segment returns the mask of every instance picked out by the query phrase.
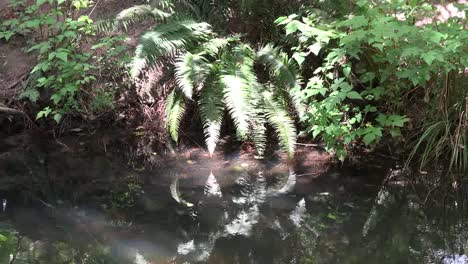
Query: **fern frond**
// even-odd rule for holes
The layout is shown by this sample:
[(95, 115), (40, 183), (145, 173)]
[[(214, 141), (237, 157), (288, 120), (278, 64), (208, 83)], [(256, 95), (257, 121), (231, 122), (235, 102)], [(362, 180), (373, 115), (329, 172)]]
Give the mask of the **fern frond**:
[(266, 89), (266, 86), (260, 84), (255, 81), (251, 83), (251, 87), (249, 90), (249, 102), (252, 107), (252, 113), (250, 121), (251, 131), (251, 138), (254, 144), (255, 144), (256, 158), (263, 158), (266, 147), (267, 141), (266, 132), (266, 128), (267, 120), (265, 115), (265, 111), (263, 93)]
[(229, 39), (223, 38), (213, 38), (203, 44), (201, 48), (202, 50), (201, 52), (205, 53), (208, 55), (213, 56), (217, 55), (220, 51), (221, 50), (226, 47), (229, 43)]
[(238, 135), (241, 139), (246, 139), (249, 130), (250, 108), (248, 104), (248, 84), (245, 79), (237, 75), (224, 74), (220, 77), (220, 81), (224, 88), (224, 102), (235, 124)]
[(138, 5), (126, 9), (117, 14), (116, 18), (114, 19), (99, 21), (94, 24), (97, 30), (101, 32), (105, 32), (117, 30), (121, 30), (128, 31), (128, 28), (133, 25), (150, 20), (155, 22), (160, 21), (164, 21), (173, 15), (172, 13), (164, 11), (155, 7), (148, 5)]
[(255, 117), (251, 119), (252, 133), (252, 139), (255, 146), (256, 156), (256, 158), (263, 158), (265, 151), (267, 142), (266, 129), (267, 120), (264, 114), (265, 113), (258, 113)]
[(145, 20), (149, 18), (156, 20), (163, 20), (169, 18), (172, 14), (148, 5), (138, 5), (126, 9), (120, 12), (115, 18), (119, 21), (127, 21), (140, 22)]
[(253, 66), (254, 66), (255, 54), (254, 50), (247, 44), (243, 43), (233, 47), (233, 48), (229, 55), (229, 63), (237, 65), (241, 70), (247, 70), (249, 73), (254, 75)]
[(148, 66), (151, 67), (162, 57), (169, 56), (175, 56), (178, 51), (189, 49), (197, 43), (204, 42), (209, 39), (212, 34), (210, 25), (206, 23), (200, 23), (190, 20), (185, 20), (183, 21), (176, 21), (160, 25), (144, 34), (141, 38), (131, 65), (131, 73), (134, 77), (138, 75), (144, 67)]
[(219, 139), (224, 110), (223, 97), (223, 88), (219, 82), (215, 81), (212, 83), (207, 83), (201, 92), (199, 101), (200, 105), (201, 118), (203, 123), (205, 137), (205, 141), (209, 152), (211, 157), (213, 154)]
[(240, 139), (246, 139), (249, 131), (249, 121), (251, 114), (251, 108), (249, 104), (249, 96), (250, 82), (255, 79), (255, 73), (253, 67), (253, 61), (252, 54), (248, 52), (248, 45), (237, 45), (229, 52), (223, 53), (220, 59), (222, 70), (220, 76), (220, 82), (224, 88), (224, 101), (227, 109), (235, 124), (237, 133)]
[(304, 103), (302, 98), (303, 98), (298, 92), (300, 91), (301, 87), (299, 84), (298, 85), (288, 92), (288, 94), (294, 108), (298, 114), (300, 118), (304, 117), (307, 111), (307, 104)]
[(274, 78), (275, 88), (283, 90), (289, 94), (289, 98), (291, 101), (295, 109), (301, 117), (305, 114), (306, 106), (301, 100), (300, 97), (294, 94), (293, 89), (300, 89), (301, 84), (300, 71), (298, 65), (289, 62), (287, 54), (283, 52), (279, 49), (270, 44), (268, 44), (260, 49), (257, 53), (258, 61), (265, 65), (269, 70)]
[(257, 53), (258, 61), (267, 66), (270, 71), (278, 84), (285, 85), (288, 89), (292, 88), (296, 86), (298, 82), (299, 70), (297, 65), (288, 62), (288, 58), (287, 54), (283, 52), (279, 49), (270, 44), (268, 44), (261, 48)]
[(253, 67), (254, 57), (254, 51), (246, 44), (242, 44), (236, 46), (228, 53), (221, 57), (223, 69), (220, 78), (220, 80), (224, 87), (224, 101), (230, 115), (234, 121), (238, 135), (240, 139), (246, 139), (249, 132), (249, 124), (250, 120), (253, 115), (250, 92), (258, 86), (256, 75)]
[(291, 159), (294, 155), (296, 140), (297, 135), (295, 127), (294, 122), (288, 113), (287, 108), (285, 105), (277, 101), (270, 92), (264, 92), (265, 114), (269, 124), (273, 127), (277, 134), (281, 148), (285, 151)]
[(201, 83), (209, 72), (209, 63), (204, 57), (199, 54), (193, 54), (188, 51), (176, 60), (175, 69), (175, 73), (176, 81), (179, 87), (183, 92), (187, 98), (191, 99), (194, 92), (194, 86)]
[(183, 94), (176, 89), (174, 89), (168, 96), (166, 106), (166, 126), (172, 138), (176, 142), (178, 142), (179, 134), (178, 135), (181, 120), (185, 111), (186, 106), (186, 102)]

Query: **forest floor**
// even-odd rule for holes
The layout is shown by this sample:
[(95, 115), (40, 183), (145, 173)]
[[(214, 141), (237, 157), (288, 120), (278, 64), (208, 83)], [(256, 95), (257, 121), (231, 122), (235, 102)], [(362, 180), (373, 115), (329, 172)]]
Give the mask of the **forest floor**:
[(0, 104), (2, 103), (6, 105), (16, 98), (23, 89), (21, 82), (24, 78), (31, 71), (34, 61), (32, 58), (23, 52), (21, 46), (17, 43), (4, 44), (0, 45)]

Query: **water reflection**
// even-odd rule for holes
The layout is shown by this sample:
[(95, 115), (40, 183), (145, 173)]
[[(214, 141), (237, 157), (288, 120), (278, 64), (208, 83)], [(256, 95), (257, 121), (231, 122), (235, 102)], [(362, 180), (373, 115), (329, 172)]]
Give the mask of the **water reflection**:
[[(2, 198), (3, 212), (0, 216), (0, 263), (134, 263), (138, 264), (161, 263), (447, 263), (466, 263), (468, 250), (468, 228), (466, 224), (466, 203), (457, 200), (457, 208), (448, 208), (436, 202), (426, 204), (400, 186), (367, 186), (369, 180), (350, 177), (346, 171), (311, 179), (298, 175), (293, 168), (285, 168), (280, 174), (263, 168), (238, 170), (202, 168), (192, 175), (173, 170), (168, 173), (166, 184), (161, 184), (166, 178), (149, 179), (144, 183), (131, 178), (126, 185), (114, 187), (111, 195), (105, 191), (90, 193), (81, 202), (73, 205), (65, 199), (59, 203), (38, 198), (33, 203), (23, 204), (13, 192), (8, 194), (10, 198)], [(125, 207), (114, 207), (115, 199), (128, 201)]]
[(170, 188), (170, 192), (173, 199), (178, 203), (183, 205), (187, 207), (191, 207), (194, 205), (184, 200), (180, 197), (179, 189), (179, 185), (178, 184), (179, 180), (178, 176), (175, 176), (171, 183)]
[(205, 185), (204, 194), (207, 196), (217, 197), (221, 198), (222, 196), (222, 194), (220, 186), (217, 181), (215, 176), (213, 174), (211, 170), (210, 173)]

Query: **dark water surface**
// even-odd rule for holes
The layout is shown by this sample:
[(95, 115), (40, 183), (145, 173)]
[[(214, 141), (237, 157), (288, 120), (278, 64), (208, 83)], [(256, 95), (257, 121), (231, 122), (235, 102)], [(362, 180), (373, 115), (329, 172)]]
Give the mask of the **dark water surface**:
[(294, 168), (274, 162), (259, 167), (248, 161), (234, 158), (227, 161), (215, 161), (180, 159), (151, 170), (128, 170), (126, 165), (103, 156), (75, 157), (71, 154), (61, 154), (46, 158), (31, 154), (20, 157), (15, 157), (0, 163), (0, 263), (138, 263), (401, 263), (468, 263), (468, 247), (467, 208), (463, 197), (453, 194), (429, 199), (397, 184), (380, 186), (388, 171), (384, 169), (324, 169), (323, 165)]

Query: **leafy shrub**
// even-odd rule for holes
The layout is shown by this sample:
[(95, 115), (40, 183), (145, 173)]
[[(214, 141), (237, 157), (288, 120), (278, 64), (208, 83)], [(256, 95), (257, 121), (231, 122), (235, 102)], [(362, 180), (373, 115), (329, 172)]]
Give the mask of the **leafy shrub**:
[[(376, 145), (382, 138), (399, 136), (404, 125), (408, 123), (411, 113), (407, 107), (416, 90), (423, 90), (426, 103), (438, 99), (443, 92), (445, 77), (453, 73), (459, 76), (467, 65), (466, 46), (467, 34), (462, 23), (458, 23), (456, 18), (444, 23), (436, 23), (422, 27), (415, 26), (414, 21), (424, 17), (432, 12), (432, 5), (401, 1), (380, 1), (379, 5), (366, 1), (358, 1), (354, 14), (337, 21), (332, 21), (311, 11), (304, 18), (297, 15), (279, 18), (276, 23), (284, 28), (289, 39), (294, 39), (294, 58), (306, 68), (305, 60), (318, 59), (322, 62), (320, 66), (316, 67), (305, 88), (292, 91), (309, 106), (307, 114), (302, 116), (302, 120), (307, 126), (306, 132), (315, 137), (322, 137), (328, 150), (335, 150), (340, 160), (345, 157), (348, 150), (361, 141), (366, 145)], [(457, 87), (458, 97), (461, 101), (451, 103), (452, 106), (466, 104), (466, 91)], [(459, 115), (448, 122), (455, 124), (464, 118)], [(438, 108), (433, 105), (428, 105), (426, 115)], [(458, 147), (454, 147), (451, 151), (456, 151)]]
[[(0, 36), (8, 40), (14, 35), (23, 35), (33, 39), (29, 44), (28, 52), (37, 55), (38, 62), (32, 70), (33, 84), (24, 91), (21, 96), (37, 103), (41, 93), (50, 96), (50, 103), (37, 114), (37, 119), (51, 116), (59, 124), (64, 114), (81, 112), (84, 106), (82, 100), (78, 98), (84, 87), (88, 86), (96, 80), (96, 64), (105, 61), (122, 52), (123, 46), (117, 45), (118, 37), (110, 37), (102, 39), (100, 43), (93, 46), (89, 52), (82, 51), (84, 46), (96, 34), (92, 19), (85, 15), (78, 15), (80, 11), (90, 6), (92, 2), (88, 0), (39, 0), (30, 5), (25, 1), (11, 1), (11, 7), (17, 10), (16, 17), (3, 23), (3, 30)], [(102, 96), (91, 104), (100, 106), (104, 106)], [(100, 48), (105, 48), (104, 54), (96, 52), (93, 56), (92, 52)], [(121, 60), (112, 62), (117, 66)], [(99, 65), (104, 68), (111, 63)], [(105, 104), (109, 104), (109, 100), (105, 100)], [(97, 93), (102, 95), (103, 91)]]

